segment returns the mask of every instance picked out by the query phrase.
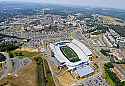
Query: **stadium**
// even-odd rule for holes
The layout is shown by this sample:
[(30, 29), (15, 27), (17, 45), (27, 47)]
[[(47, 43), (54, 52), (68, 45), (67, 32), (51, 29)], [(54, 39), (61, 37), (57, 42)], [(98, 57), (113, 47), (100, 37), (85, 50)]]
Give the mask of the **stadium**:
[(77, 74), (79, 77), (83, 77), (94, 72), (94, 70), (90, 65), (91, 61), (90, 63), (89, 57), (90, 58), (92, 57), (92, 53), (89, 48), (84, 45), (84, 44), (79, 41), (75, 39), (74, 40), (68, 41), (63, 41), (57, 42), (53, 44), (51, 42), (50, 47), (53, 54), (54, 59), (57, 60), (56, 66), (57, 64), (60, 67), (67, 67), (69, 71), (70, 70), (73, 73)]

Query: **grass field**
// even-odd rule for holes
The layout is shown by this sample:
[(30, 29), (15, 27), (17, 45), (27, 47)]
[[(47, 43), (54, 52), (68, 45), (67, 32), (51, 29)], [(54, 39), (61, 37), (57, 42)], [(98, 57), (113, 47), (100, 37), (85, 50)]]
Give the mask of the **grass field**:
[(37, 60), (37, 71), (38, 75), (37, 73), (38, 81), (38, 86), (55, 86), (55, 84), (51, 73), (50, 69), (48, 65), (48, 63), (44, 58), (43, 60), (40, 56)]
[(111, 64), (105, 64), (104, 67), (105, 72), (104, 75), (105, 79), (107, 80), (110, 85), (111, 86), (120, 86), (118, 85), (117, 85), (117, 81), (116, 77), (112, 71), (110, 71), (110, 69), (111, 67), (112, 69)]
[(111, 86), (116, 86), (115, 82), (111, 79), (109, 73), (105, 72), (105, 78), (109, 83)]
[(76, 33), (74, 32), (70, 32), (69, 34), (69, 38), (72, 39), (74, 39), (76, 37)]
[(62, 52), (67, 59), (71, 62), (75, 62), (80, 61), (79, 57), (78, 56), (75, 52), (74, 50), (67, 46), (63, 46), (65, 47), (60, 47), (61, 52)]

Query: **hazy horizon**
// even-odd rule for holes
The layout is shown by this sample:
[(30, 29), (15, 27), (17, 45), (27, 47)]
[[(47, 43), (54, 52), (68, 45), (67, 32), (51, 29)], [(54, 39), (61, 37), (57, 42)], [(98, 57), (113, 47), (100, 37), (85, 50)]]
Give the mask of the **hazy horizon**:
[(83, 6), (98, 7), (112, 8), (125, 9), (125, 1), (123, 0), (17, 0), (19, 1), (15, 0), (0, 0), (1, 3), (3, 1), (8, 2), (12, 2), (10, 1), (15, 2), (32, 2), (39, 3), (43, 4), (41, 3), (52, 4), (67, 5), (70, 5)]

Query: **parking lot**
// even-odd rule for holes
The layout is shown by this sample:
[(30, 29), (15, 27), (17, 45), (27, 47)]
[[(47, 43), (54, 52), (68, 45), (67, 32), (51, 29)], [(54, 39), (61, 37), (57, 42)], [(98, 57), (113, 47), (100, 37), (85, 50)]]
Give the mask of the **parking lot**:
[(83, 84), (85, 86), (109, 86), (106, 81), (101, 77), (103, 76), (98, 76), (93, 78), (92, 78), (84, 81)]

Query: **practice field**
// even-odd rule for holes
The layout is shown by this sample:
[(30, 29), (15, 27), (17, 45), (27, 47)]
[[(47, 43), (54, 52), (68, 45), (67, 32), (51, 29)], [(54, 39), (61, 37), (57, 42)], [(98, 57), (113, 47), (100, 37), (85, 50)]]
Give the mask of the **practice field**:
[(74, 50), (67, 46), (62, 46), (64, 47), (60, 47), (60, 49), (64, 56), (71, 62), (75, 62), (80, 61), (80, 60), (78, 56), (75, 52)]

